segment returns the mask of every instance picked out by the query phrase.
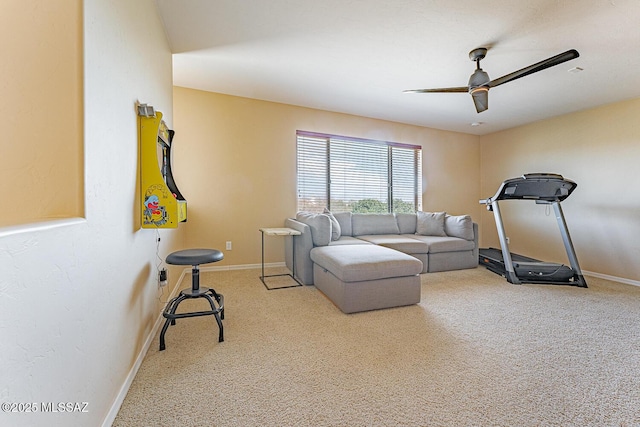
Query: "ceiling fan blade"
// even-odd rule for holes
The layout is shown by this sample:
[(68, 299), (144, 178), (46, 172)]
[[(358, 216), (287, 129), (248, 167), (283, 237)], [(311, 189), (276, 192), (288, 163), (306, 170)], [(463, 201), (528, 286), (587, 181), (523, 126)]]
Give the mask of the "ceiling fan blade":
[(473, 100), (477, 113), (480, 113), (488, 109), (488, 88), (484, 87), (474, 89), (471, 93)]
[(427, 89), (423, 89), (405, 90), (402, 92), (407, 93), (458, 93), (462, 92), (464, 93), (468, 92), (468, 87), (455, 87), (451, 88), (447, 88)]
[(500, 85), (548, 68), (579, 57), (579, 53), (574, 48), (565, 52), (514, 72), (493, 80), (489, 83), (490, 87), (495, 87)]

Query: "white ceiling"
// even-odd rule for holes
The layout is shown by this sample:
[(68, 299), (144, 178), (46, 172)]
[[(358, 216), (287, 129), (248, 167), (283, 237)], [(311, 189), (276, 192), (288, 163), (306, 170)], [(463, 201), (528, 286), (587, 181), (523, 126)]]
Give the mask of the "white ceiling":
[[(191, 88), (473, 134), (485, 134), (563, 114), (640, 96), (640, 0), (224, 0), (156, 0), (173, 51), (174, 85)], [(467, 56), (475, 47), (490, 47), (481, 67), (494, 79), (570, 49), (579, 50), (579, 58), (491, 89), (488, 112), (476, 113), (471, 97), (468, 93), (426, 94), (401, 93), (406, 89), (465, 86), (476, 65)], [(575, 66), (585, 70), (578, 73), (567, 72)], [(475, 122), (482, 122), (482, 126), (470, 126)]]

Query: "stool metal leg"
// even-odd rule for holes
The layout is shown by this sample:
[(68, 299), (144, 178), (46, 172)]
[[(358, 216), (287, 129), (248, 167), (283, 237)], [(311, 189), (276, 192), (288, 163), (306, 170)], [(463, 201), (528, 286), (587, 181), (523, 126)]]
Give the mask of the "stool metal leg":
[(211, 292), (211, 294), (215, 299), (219, 306), (220, 316), (224, 321), (224, 297), (222, 294), (218, 294), (214, 289), (210, 288), (209, 287), (209, 292)]
[[(187, 298), (185, 295), (181, 294), (170, 301), (168, 306), (163, 314), (166, 320), (161, 331), (160, 338), (160, 346), (159, 350), (161, 351), (165, 349), (165, 334), (170, 324), (175, 326), (175, 317), (173, 317), (177, 308), (180, 303)], [(169, 316), (166, 315), (169, 314)]]
[[(224, 341), (223, 332), (223, 325), (221, 319), (220, 312), (221, 314), (221, 308), (216, 308), (213, 300), (212, 297), (205, 293), (203, 295), (209, 302), (213, 312), (213, 314), (215, 318), (219, 328), (219, 342), (223, 342)], [(218, 302), (219, 304), (219, 299)]]

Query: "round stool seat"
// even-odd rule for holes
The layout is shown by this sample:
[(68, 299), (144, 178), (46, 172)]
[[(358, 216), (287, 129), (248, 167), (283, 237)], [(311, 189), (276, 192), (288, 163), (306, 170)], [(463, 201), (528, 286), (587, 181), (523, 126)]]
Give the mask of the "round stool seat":
[(167, 256), (166, 261), (168, 264), (179, 265), (196, 265), (216, 262), (220, 261), (225, 257), (221, 251), (214, 249), (188, 249), (174, 252)]

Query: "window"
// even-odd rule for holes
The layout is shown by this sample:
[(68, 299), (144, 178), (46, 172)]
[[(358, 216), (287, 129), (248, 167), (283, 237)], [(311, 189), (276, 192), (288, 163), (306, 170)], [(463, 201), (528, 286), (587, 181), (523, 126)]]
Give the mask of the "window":
[(297, 130), (297, 165), (298, 211), (320, 212), (326, 207), (334, 212), (375, 213), (412, 213), (421, 209), (421, 147), (419, 146), (307, 132)]

